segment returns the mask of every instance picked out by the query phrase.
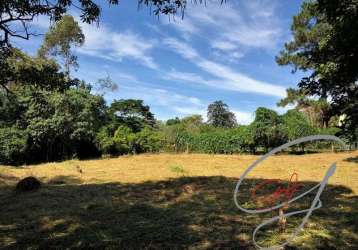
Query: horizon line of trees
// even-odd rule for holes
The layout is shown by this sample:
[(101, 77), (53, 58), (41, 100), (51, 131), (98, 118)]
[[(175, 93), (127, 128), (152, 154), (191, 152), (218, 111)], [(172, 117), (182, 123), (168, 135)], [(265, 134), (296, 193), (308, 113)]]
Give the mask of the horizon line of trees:
[[(208, 121), (204, 123), (201, 116), (195, 115), (183, 118), (170, 119), (165, 123), (156, 120), (149, 107), (142, 100), (126, 99), (116, 100), (107, 106), (102, 95), (94, 94), (92, 89), (98, 92), (117, 89), (116, 84), (108, 77), (91, 84), (72, 77), (71, 70), (78, 67), (77, 58), (73, 52), (73, 47), (83, 45), (85, 38), (80, 27), (73, 17), (65, 14), (72, 3), (65, 1), (54, 1), (59, 3), (49, 8), (47, 1), (24, 1), (28, 4), (22, 4), (11, 1), (2, 4), (1, 15), (7, 17), (10, 11), (10, 18), (2, 20), (0, 26), (3, 31), (0, 37), (0, 164), (18, 165), (76, 158), (82, 159), (98, 157), (105, 154), (112, 155), (133, 154), (147, 152), (192, 152), (213, 153), (264, 152), (289, 140), (318, 133), (338, 135), (350, 142), (356, 142), (358, 138), (357, 115), (358, 94), (357, 47), (357, 29), (352, 29), (357, 22), (358, 10), (356, 0), (333, 1), (327, 0), (303, 2), (301, 12), (294, 17), (292, 26), (293, 40), (287, 43), (276, 60), (279, 65), (292, 65), (295, 69), (312, 72), (311, 76), (303, 78), (296, 89), (287, 89), (287, 96), (278, 103), (279, 107), (294, 104), (295, 108), (280, 116), (273, 110), (261, 107), (256, 110), (254, 121), (248, 125), (238, 125), (235, 116), (223, 101), (216, 101), (208, 106)], [(56, 21), (46, 34), (37, 55), (31, 56), (11, 46), (10, 37), (18, 35), (9, 25), (15, 21), (23, 23), (27, 40), (31, 34), (27, 32), (26, 25), (39, 15), (46, 15)], [(100, 9), (93, 1), (81, 2), (83, 9), (82, 22), (92, 22), (98, 20)], [(156, 8), (158, 13), (171, 14), (165, 6), (175, 1), (158, 1)], [(325, 143), (315, 144), (315, 148), (328, 147)], [(292, 149), (303, 151), (306, 145), (300, 147)], [(172, 13), (181, 6), (173, 5)], [(155, 1), (139, 1), (146, 5)], [(108, 1), (115, 4), (119, 1)]]
[[(108, 107), (102, 95), (91, 93), (92, 86), (81, 81), (74, 84), (69, 84), (65, 89), (55, 86), (33, 86), (18, 84), (11, 86), (12, 95), (8, 99), (3, 91), (0, 100), (5, 101), (0, 109), (0, 164), (20, 165), (25, 164), (65, 160), (75, 158), (81, 159), (96, 158), (105, 155), (115, 156), (151, 152), (188, 152), (229, 154), (246, 152), (250, 153), (265, 152), (286, 142), (301, 137), (316, 134), (336, 134), (340, 130), (332, 125), (325, 128), (311, 125), (305, 114), (297, 109), (291, 109), (281, 116), (273, 110), (261, 107), (256, 110), (254, 121), (248, 125), (238, 125), (235, 116), (223, 101), (216, 101), (208, 106), (207, 122), (199, 115), (170, 119), (165, 122), (156, 120), (149, 107), (142, 100), (128, 99), (114, 100)], [(20, 60), (14, 60), (17, 69), (22, 70), (25, 63), (32, 70), (36, 71), (39, 63), (44, 63), (44, 59), (25, 57)], [(64, 73), (56, 76), (62, 78), (68, 79)], [(304, 144), (300, 149), (294, 148), (299, 151), (304, 150)], [(315, 145), (324, 148), (325, 144)]]

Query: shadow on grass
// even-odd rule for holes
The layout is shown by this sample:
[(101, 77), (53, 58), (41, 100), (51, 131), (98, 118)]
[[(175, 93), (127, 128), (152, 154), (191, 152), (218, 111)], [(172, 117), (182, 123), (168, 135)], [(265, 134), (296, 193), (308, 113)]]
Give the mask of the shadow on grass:
[(346, 159), (345, 160), (345, 161), (354, 163), (358, 163), (358, 156), (354, 156), (356, 157), (350, 157)]
[[(270, 216), (244, 214), (235, 207), (232, 197), (237, 179), (219, 176), (207, 177), (185, 177), (163, 181), (134, 184), (109, 183), (101, 184), (81, 184), (72, 177), (67, 178), (62, 176), (59, 181), (53, 181), (43, 186), (39, 191), (14, 196), (10, 186), (1, 186), (0, 193), (0, 248), (9, 249), (86, 249), (90, 248), (105, 249), (254, 249), (251, 240), (252, 230), (266, 218)], [(299, 241), (286, 249), (357, 249), (358, 209), (358, 197), (351, 195), (351, 190), (343, 186), (328, 185), (321, 197), (323, 207), (313, 213), (303, 235), (304, 247)], [(263, 179), (246, 179), (243, 188), (255, 185)], [(300, 218), (292, 218), (293, 225), (300, 222)], [(300, 202), (294, 209), (303, 208), (304, 204)], [(313, 186), (315, 182), (303, 182), (304, 185)], [(313, 194), (307, 197), (307, 205), (313, 198)], [(249, 195), (243, 193), (243, 199), (248, 199)]]

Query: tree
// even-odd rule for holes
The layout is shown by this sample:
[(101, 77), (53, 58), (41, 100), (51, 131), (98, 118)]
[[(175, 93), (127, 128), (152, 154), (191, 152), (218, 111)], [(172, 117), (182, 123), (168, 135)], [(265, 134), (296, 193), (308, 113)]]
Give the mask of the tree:
[(135, 142), (136, 137), (132, 130), (129, 127), (125, 126), (119, 126), (115, 132), (113, 137), (118, 153), (121, 154), (136, 153)]
[(226, 104), (221, 101), (216, 101), (211, 104), (208, 107), (207, 111), (208, 123), (216, 127), (228, 127), (228, 128), (236, 126), (237, 122), (234, 113), (230, 112), (230, 111), (227, 104)]
[(17, 49), (12, 49), (12, 55), (6, 59), (6, 63), (12, 71), (12, 78), (7, 80), (6, 87), (9, 89), (15, 88), (19, 86), (30, 86), (47, 90), (63, 91), (79, 84), (79, 79), (70, 79), (66, 78), (64, 74), (60, 71), (60, 67), (55, 60), (51, 59), (35, 57), (30, 56), (21, 51)]
[(143, 104), (143, 100), (127, 99), (123, 99), (119, 100), (114, 100), (111, 105), (108, 111), (109, 115), (113, 122), (119, 125), (124, 125), (129, 127), (134, 133), (138, 132), (142, 129), (147, 126), (152, 127), (155, 125), (155, 120), (154, 116), (150, 111), (149, 106)]
[(107, 92), (106, 91), (114, 92), (114, 91), (118, 90), (118, 86), (117, 83), (114, 82), (108, 74), (105, 78), (103, 78), (97, 79), (96, 83), (94, 85), (94, 90), (96, 90), (98, 92), (103, 94)]
[(162, 139), (159, 133), (148, 127), (146, 127), (143, 129), (135, 135), (136, 153), (147, 152), (157, 152), (160, 150), (162, 143)]
[(64, 58), (64, 70), (67, 77), (69, 78), (70, 72), (70, 68), (72, 65), (75, 69), (78, 68), (77, 57), (71, 52), (71, 47), (76, 46), (82, 46), (85, 40), (85, 38), (80, 27), (73, 17), (69, 15), (64, 15), (59, 21), (54, 24), (46, 34), (42, 45), (38, 52), (39, 56), (44, 57), (49, 54), (53, 56), (60, 56)]
[(282, 121), (279, 115), (274, 111), (263, 107), (259, 107), (255, 112), (255, 117), (254, 121), (250, 124), (251, 130), (255, 144), (262, 147), (267, 151), (269, 148), (279, 146), (285, 141), (285, 137), (283, 132)]
[(169, 126), (173, 125), (178, 124), (180, 123), (180, 119), (177, 117), (173, 118), (175, 119), (169, 119), (166, 121), (166, 125)]
[(191, 116), (187, 116), (181, 119), (180, 123), (185, 129), (188, 133), (195, 133), (200, 131), (201, 127), (202, 126), (204, 125), (202, 116), (200, 115), (189, 115)]
[(342, 123), (343, 132), (352, 140), (357, 140), (357, 135), (358, 113), (355, 111), (358, 110), (358, 71), (356, 65), (358, 65), (358, 30), (354, 27), (358, 26), (358, 0), (318, 0), (304, 2), (300, 13), (293, 18), (293, 23), (291, 28), (293, 33), (293, 41), (286, 43), (284, 49), (277, 58), (278, 65), (292, 65), (295, 72), (297, 69), (312, 72), (309, 76), (303, 78), (298, 85), (300, 89), (306, 91), (308, 95), (317, 96), (323, 100), (330, 96), (331, 115), (346, 116)]
[[(68, 159), (73, 157), (84, 158), (95, 157), (99, 155), (95, 142), (96, 135), (103, 123), (105, 114), (105, 107), (103, 97), (91, 95), (88, 89), (80, 87), (69, 89), (63, 92), (57, 91), (49, 91), (31, 86), (22, 86), (15, 89), (13, 93), (16, 99), (17, 110), (11, 118), (11, 121), (6, 121), (2, 125), (7, 136), (0, 139), (4, 143), (10, 137), (14, 138), (14, 142), (23, 142), (26, 138), (24, 158), (18, 157), (17, 164), (28, 162), (28, 163)], [(10, 105), (3, 109), (8, 113), (15, 108)], [(7, 144), (14, 148), (14, 153), (17, 146), (14, 144)], [(12, 152), (7, 149), (2, 152)], [(15, 155), (7, 153), (5, 155)]]
[(329, 122), (332, 117), (330, 113), (331, 111), (331, 107), (328, 101), (322, 98), (318, 100), (312, 98), (308, 95), (301, 89), (297, 89), (289, 88), (285, 91), (287, 92), (287, 96), (279, 101), (277, 104), (278, 106), (283, 107), (287, 106), (289, 104), (296, 104), (296, 109), (304, 113), (307, 117), (311, 125), (311, 126), (315, 126), (325, 128), (329, 126)]
[(6, 127), (4, 128), (0, 128), (0, 163), (3, 164), (19, 165), (24, 163), (26, 158), (27, 140), (27, 134), (26, 132), (15, 127)]
[[(294, 109), (286, 112), (283, 116), (284, 129), (288, 139), (290, 141), (303, 137), (315, 134), (317, 130), (312, 127), (309, 123), (304, 115), (299, 111)], [(302, 151), (304, 151), (304, 145), (302, 142), (301, 145)]]

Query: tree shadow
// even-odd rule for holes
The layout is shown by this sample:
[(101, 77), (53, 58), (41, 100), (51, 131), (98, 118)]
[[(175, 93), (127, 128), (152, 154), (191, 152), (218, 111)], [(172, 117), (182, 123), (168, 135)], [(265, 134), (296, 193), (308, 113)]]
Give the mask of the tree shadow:
[[(53, 185), (57, 185), (74, 184), (80, 184), (84, 182), (79, 178), (78, 177), (73, 175), (74, 176), (69, 176), (59, 175), (47, 181), (47, 184)], [(46, 180), (47, 179), (43, 179), (42, 181)]]
[[(203, 177), (183, 177), (164, 181), (148, 182), (137, 184), (111, 183), (97, 184), (81, 184), (72, 177), (61, 176), (61, 183), (51, 181), (43, 186), (39, 191), (13, 196), (13, 186), (0, 186), (0, 245), (5, 249), (111, 249), (254, 249), (251, 238), (252, 230), (265, 219), (272, 217), (270, 213), (266, 215), (252, 215), (243, 213), (235, 207), (233, 200), (233, 191), (238, 179), (219, 176)], [(302, 237), (305, 243), (303, 248), (301, 242), (290, 245), (287, 249), (353, 249), (357, 247), (358, 199), (348, 187), (328, 185), (321, 197), (323, 207), (313, 213)], [(248, 179), (243, 182), (242, 189), (247, 189), (263, 181), (262, 179)], [(305, 208), (313, 199), (314, 193), (305, 200), (295, 205), (292, 210)], [(240, 198), (250, 200), (250, 192), (243, 192)], [(292, 217), (291, 221), (295, 225), (299, 223), (301, 218)], [(301, 182), (305, 185), (314, 186), (316, 182)], [(263, 233), (259, 236), (266, 237), (268, 233)], [(269, 233), (275, 232), (269, 228)]]
[(345, 161), (354, 163), (358, 163), (358, 156), (354, 156), (356, 157), (350, 157), (346, 159), (345, 160)]

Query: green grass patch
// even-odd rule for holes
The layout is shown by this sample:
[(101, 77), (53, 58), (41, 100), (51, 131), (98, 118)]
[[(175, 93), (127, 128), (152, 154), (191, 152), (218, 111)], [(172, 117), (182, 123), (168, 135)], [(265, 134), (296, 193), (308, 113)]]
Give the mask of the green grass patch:
[(178, 164), (172, 164), (174, 165), (170, 165), (169, 168), (171, 172), (179, 174), (184, 174), (185, 172), (184, 168), (182, 168), (184, 167)]

